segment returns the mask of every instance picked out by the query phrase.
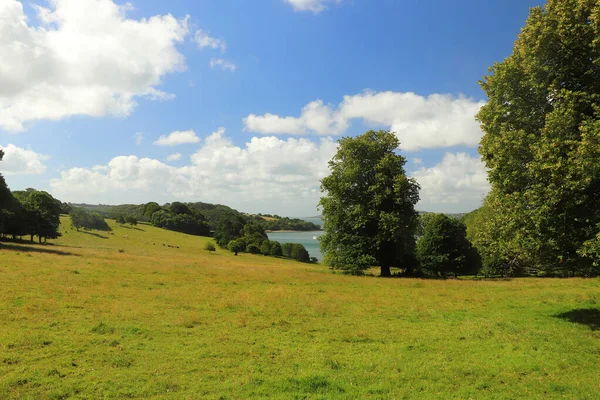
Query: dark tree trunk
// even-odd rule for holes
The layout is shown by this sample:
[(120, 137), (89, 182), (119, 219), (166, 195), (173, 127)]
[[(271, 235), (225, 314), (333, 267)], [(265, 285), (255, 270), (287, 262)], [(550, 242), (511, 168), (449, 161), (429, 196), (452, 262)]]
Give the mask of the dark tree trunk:
[(43, 237), (39, 236), (38, 237), (39, 244), (42, 244), (42, 238)]
[(34, 235), (32, 235), (34, 234), (30, 235), (30, 240), (32, 244), (34, 241)]
[(389, 265), (383, 266), (382, 264), (381, 269), (381, 277), (391, 277), (391, 273)]

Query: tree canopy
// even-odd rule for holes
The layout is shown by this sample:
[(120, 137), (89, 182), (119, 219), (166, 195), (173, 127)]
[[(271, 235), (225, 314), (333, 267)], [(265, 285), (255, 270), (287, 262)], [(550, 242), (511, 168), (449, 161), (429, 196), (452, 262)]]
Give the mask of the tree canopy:
[(402, 268), (408, 273), (413, 272), (416, 264), (415, 255), (415, 231), (418, 221), (418, 215), (414, 208), (419, 199), (419, 187), (415, 180), (407, 177), (404, 168), (407, 159), (397, 153), (399, 142), (395, 135), (387, 131), (369, 131), (359, 137), (340, 139), (337, 153), (329, 163), (330, 175), (321, 180), (321, 188), (323, 195), (319, 204), (322, 208), (325, 233), (320, 240), (321, 249), (325, 255), (325, 260), (332, 268), (341, 269), (349, 273), (360, 274), (372, 266), (380, 266), (382, 276), (391, 276), (390, 267)]
[(479, 258), (476, 251), (466, 237), (466, 227), (460, 220), (441, 214), (427, 214), (422, 216), (424, 228), (423, 233), (417, 243), (417, 255), (422, 270), (426, 275), (433, 276), (461, 275), (476, 274), (479, 269)]
[(503, 61), (493, 65), (481, 84), (489, 99), (477, 116), (485, 133), (481, 141), (480, 152), (487, 166), (492, 189), (485, 203), (486, 213), (490, 215), (475, 240), (488, 263), (496, 268), (515, 271), (527, 267), (532, 273), (536, 270), (559, 275), (590, 274), (593, 261), (582, 250), (583, 243), (596, 237), (600, 220), (600, 204), (597, 200), (600, 194), (600, 143), (600, 0), (549, 0), (545, 7), (532, 8), (529, 17), (516, 42), (512, 54)]

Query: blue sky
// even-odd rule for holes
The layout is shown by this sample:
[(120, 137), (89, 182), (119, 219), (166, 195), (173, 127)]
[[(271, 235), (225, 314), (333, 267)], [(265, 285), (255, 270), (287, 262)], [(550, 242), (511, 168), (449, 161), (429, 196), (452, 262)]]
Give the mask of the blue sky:
[(275, 0), (165, 1), (62, 0), (25, 2), (0, 0), (0, 33), (0, 144), (7, 154), (0, 167), (11, 189), (31, 187), (47, 190), (63, 201), (112, 204), (131, 202), (205, 201), (230, 205), (244, 211), (300, 216), (316, 214), (320, 179), (327, 174), (327, 162), (335, 152), (335, 142), (339, 137), (359, 135), (368, 129), (393, 129), (402, 141), (400, 152), (408, 158), (406, 170), (422, 184), (420, 210), (462, 212), (476, 208), (488, 189), (484, 169), (476, 150), (481, 133), (473, 117), (486, 98), (477, 83), (492, 64), (510, 54), (516, 35), (525, 22), (530, 7), (544, 3), (531, 0), (463, 1), (333, 0)]

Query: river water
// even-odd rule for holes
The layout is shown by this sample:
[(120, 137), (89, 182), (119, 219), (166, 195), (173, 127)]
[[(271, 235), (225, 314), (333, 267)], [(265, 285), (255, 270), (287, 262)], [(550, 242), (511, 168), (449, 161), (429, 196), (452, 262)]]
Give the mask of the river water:
[(271, 232), (267, 233), (269, 240), (274, 240), (283, 243), (298, 243), (304, 245), (310, 256), (315, 257), (321, 262), (323, 258), (319, 248), (319, 241), (316, 239), (324, 233), (323, 231), (297, 231), (295, 232)]

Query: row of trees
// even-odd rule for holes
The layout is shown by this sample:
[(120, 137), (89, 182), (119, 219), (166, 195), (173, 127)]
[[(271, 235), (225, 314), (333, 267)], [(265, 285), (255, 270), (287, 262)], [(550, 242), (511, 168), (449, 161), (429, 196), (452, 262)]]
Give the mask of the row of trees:
[(303, 262), (310, 262), (311, 259), (308, 252), (303, 245), (299, 244), (288, 243), (280, 244), (279, 242), (269, 240), (264, 228), (259, 224), (232, 210), (233, 211), (222, 214), (216, 224), (213, 236), (219, 247), (227, 249), (235, 253), (244, 252), (255, 254), (261, 254), (269, 256), (281, 256), (294, 259)]
[(159, 206), (156, 202), (152, 202), (144, 205), (144, 216), (149, 217), (151, 224), (157, 227), (163, 228), (183, 233), (201, 236), (210, 236), (210, 227), (204, 215), (195, 209), (190, 208), (185, 203), (176, 202), (164, 207)]
[[(29, 236), (31, 241), (37, 236), (40, 243), (48, 239), (57, 238), (59, 235), (59, 218), (64, 206), (61, 202), (52, 197), (49, 193), (33, 189), (11, 192), (7, 186), (4, 178), (0, 173), (0, 234), (4, 236), (8, 236), (14, 239), (18, 237)], [(0, 149), (0, 162), (5, 154)]]
[(107, 231), (111, 230), (107, 223), (101, 215), (97, 213), (92, 213), (80, 208), (72, 208), (69, 214), (71, 219), (72, 224), (78, 232), (81, 227), (85, 230), (90, 230), (94, 229), (103, 231)]
[(261, 225), (265, 230), (272, 231), (288, 230), (299, 231), (316, 231), (321, 229), (321, 226), (308, 221), (296, 218), (281, 217), (277, 215), (259, 214), (253, 217), (254, 221)]
[(403, 167), (406, 160), (396, 152), (399, 142), (390, 132), (368, 132), (360, 137), (341, 139), (337, 153), (329, 165), (332, 174), (321, 181), (324, 196), (321, 200), (325, 232), (321, 244), (327, 264), (351, 273), (360, 273), (374, 265), (381, 266), (381, 276), (390, 276), (390, 267), (396, 267), (406, 274), (472, 273), (480, 260), (482, 272), (487, 275), (510, 275), (597, 276), (600, 272), (600, 96), (600, 0), (549, 0), (545, 7), (532, 8), (527, 22), (516, 41), (513, 53), (503, 61), (495, 64), (480, 83), (489, 100), (477, 116), (484, 133), (479, 149), (487, 168), (491, 190), (482, 207), (464, 217), (464, 224), (441, 216), (427, 217), (421, 239), (416, 243), (419, 218), (413, 207), (419, 199), (417, 182), (406, 177)]

